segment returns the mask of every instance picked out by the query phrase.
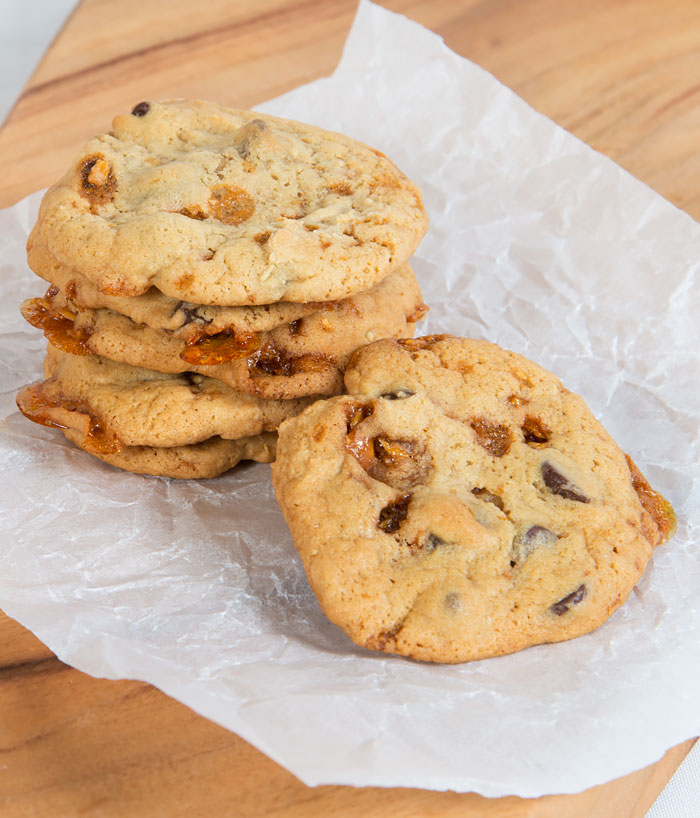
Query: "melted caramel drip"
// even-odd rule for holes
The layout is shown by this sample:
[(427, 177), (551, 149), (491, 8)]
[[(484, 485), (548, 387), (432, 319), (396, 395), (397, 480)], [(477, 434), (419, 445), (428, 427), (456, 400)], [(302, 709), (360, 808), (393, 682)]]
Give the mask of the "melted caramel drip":
[(656, 526), (659, 534), (655, 537), (651, 537), (645, 531), (645, 535), (652, 545), (658, 545), (667, 541), (675, 533), (677, 520), (673, 507), (663, 496), (652, 488), (644, 476), (629, 456), (625, 455), (632, 479), (632, 485), (639, 498), (641, 505), (650, 516)]
[(63, 409), (67, 411), (80, 413), (88, 419), (88, 429), (82, 445), (85, 450), (98, 454), (111, 454), (121, 451), (124, 447), (115, 435), (107, 431), (96, 417), (92, 415), (85, 401), (71, 399), (59, 394), (50, 394), (47, 385), (53, 381), (46, 381), (26, 387), (17, 395), (17, 405), (24, 416), (35, 423), (52, 428), (66, 429), (73, 428), (56, 420), (52, 415), (51, 409)]
[(221, 364), (246, 357), (260, 348), (260, 333), (238, 332), (228, 329), (222, 332), (210, 335), (203, 332), (189, 339), (180, 354), (181, 359), (191, 364), (207, 366)]
[(66, 308), (59, 308), (51, 302), (59, 291), (54, 287), (50, 287), (44, 298), (36, 298), (25, 301), (21, 306), (21, 312), (24, 318), (34, 327), (42, 330), (45, 336), (54, 347), (71, 354), (78, 355), (90, 355), (87, 345), (91, 333), (86, 329), (76, 329), (74, 325), (75, 314)]
[(501, 457), (509, 451), (512, 441), (512, 436), (508, 427), (489, 421), (484, 418), (473, 418), (470, 424), (476, 435), (479, 444), (494, 456)]

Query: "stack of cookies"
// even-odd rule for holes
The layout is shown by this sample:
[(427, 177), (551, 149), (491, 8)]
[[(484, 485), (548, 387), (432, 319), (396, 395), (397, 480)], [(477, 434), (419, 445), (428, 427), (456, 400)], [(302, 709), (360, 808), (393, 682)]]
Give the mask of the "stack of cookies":
[(24, 302), (23, 316), (47, 336), (46, 381), (22, 389), (17, 403), (28, 419), (59, 428), (76, 445), (112, 464), (132, 471), (178, 477), (213, 477), (246, 458), (266, 462), (274, 459), (277, 427), (319, 397), (341, 392), (343, 372), (354, 350), (374, 339), (408, 337), (427, 310), (408, 261), (428, 227), (418, 189), (382, 154), (351, 139), (304, 124), (195, 101), (138, 104), (129, 115), (116, 116), (111, 132), (89, 141), (66, 175), (47, 192), (28, 243), (29, 266), (51, 285), (44, 297)]

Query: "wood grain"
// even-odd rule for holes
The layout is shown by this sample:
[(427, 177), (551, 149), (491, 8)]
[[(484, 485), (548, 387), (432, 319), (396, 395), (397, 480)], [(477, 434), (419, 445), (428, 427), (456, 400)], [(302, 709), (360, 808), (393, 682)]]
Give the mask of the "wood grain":
[[(680, 744), (655, 765), (581, 794), (529, 800), (403, 789), (308, 788), (239, 738), (143, 683), (95, 680), (64, 665), (28, 631), (0, 615), (0, 814), (5, 818), (72, 816), (276, 816), (295, 818), (374, 816), (474, 816), (478, 818), (642, 818), (693, 742)], [(333, 71), (355, 11), (355, 0), (209, 0), (200, 4), (176, 0), (84, 0), (36, 71), (0, 133), (0, 206), (8, 205), (59, 176), (85, 139), (108, 128), (112, 116), (142, 99), (197, 96), (244, 108)], [(386, 0), (383, 5), (408, 15), (441, 34), (451, 48), (484, 66), (538, 109), (623, 166), (696, 218), (700, 217), (700, 4), (692, 0), (413, 0)]]

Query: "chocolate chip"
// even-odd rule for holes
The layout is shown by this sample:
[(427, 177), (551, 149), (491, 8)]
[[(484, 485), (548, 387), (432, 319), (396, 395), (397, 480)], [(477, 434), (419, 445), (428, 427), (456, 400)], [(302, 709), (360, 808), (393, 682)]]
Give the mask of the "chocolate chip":
[(268, 126), (262, 119), (253, 119), (241, 127), (236, 133), (233, 140), (235, 147), (242, 159), (247, 159), (255, 146), (260, 140), (263, 133), (267, 131)]
[(427, 539), (427, 550), (433, 551), (436, 547), (445, 545), (446, 544), (445, 540), (444, 540), (437, 535), (432, 532)]
[(476, 487), (472, 489), (472, 493), (480, 499), (486, 502), (489, 502), (497, 506), (501, 510), (505, 509), (501, 497), (493, 493), (482, 487)]
[(137, 117), (142, 117), (146, 115), (150, 110), (150, 105), (147, 101), (143, 101), (139, 103), (132, 109), (131, 114)]
[(402, 522), (407, 518), (408, 508), (412, 495), (410, 494), (405, 494), (392, 501), (380, 511), (377, 527), (381, 530), (387, 533), (393, 533), (398, 530)]
[(582, 492), (553, 466), (548, 461), (542, 462), (541, 472), (545, 485), (550, 489), (552, 493), (560, 496), (566, 499), (583, 503), (588, 503), (591, 501)]
[(199, 394), (203, 388), (203, 377), (190, 372), (183, 372), (182, 376), (193, 394)]
[(540, 547), (552, 545), (558, 541), (558, 535), (543, 526), (535, 525), (521, 531), (514, 537), (512, 545), (512, 551), (513, 559), (511, 567), (518, 563), (522, 563), (533, 551)]
[(181, 327), (190, 323), (197, 322), (208, 324), (212, 322), (212, 319), (204, 319), (198, 312), (196, 307), (189, 307), (186, 302), (180, 300), (176, 305), (171, 314), (172, 317), (180, 310), (184, 316), (184, 320)]
[(453, 592), (446, 595), (444, 599), (444, 607), (449, 611), (453, 613), (459, 611), (461, 607), (461, 601), (459, 595)]
[(585, 597), (587, 592), (585, 584), (581, 584), (577, 589), (549, 607), (550, 611), (559, 616), (565, 614), (571, 606), (579, 604)]
[(399, 389), (393, 392), (383, 393), (380, 397), (387, 400), (396, 400), (405, 399), (414, 395), (415, 393), (408, 389)]
[(531, 445), (537, 445), (545, 443), (549, 440), (550, 435), (550, 431), (538, 418), (528, 415), (525, 420), (521, 428), (524, 436), (525, 442)]

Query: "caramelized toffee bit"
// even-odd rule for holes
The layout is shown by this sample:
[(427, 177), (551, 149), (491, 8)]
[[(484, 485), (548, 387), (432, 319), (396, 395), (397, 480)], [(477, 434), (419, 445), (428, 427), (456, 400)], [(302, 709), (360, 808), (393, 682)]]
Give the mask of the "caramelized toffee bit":
[(506, 399), (509, 405), (516, 407), (527, 405), (530, 401), (526, 398), (522, 396), (514, 394), (510, 394)]
[(182, 208), (176, 212), (191, 219), (202, 221), (209, 218), (209, 214), (198, 204), (194, 204), (194, 205)]
[(228, 225), (238, 225), (249, 219), (255, 210), (255, 201), (246, 191), (239, 187), (226, 185), (218, 185), (212, 189), (209, 201), (211, 216), (216, 219)]
[(142, 101), (133, 108), (131, 112), (132, 115), (138, 117), (142, 117), (146, 115), (150, 110), (150, 105), (147, 101)]
[(81, 195), (89, 201), (92, 206), (106, 204), (112, 200), (117, 187), (117, 181), (110, 165), (101, 154), (93, 154), (83, 159), (79, 169), (81, 180)]
[(408, 508), (412, 496), (410, 493), (403, 495), (392, 501), (380, 511), (377, 527), (386, 533), (393, 533), (398, 530), (402, 522), (407, 518)]
[(399, 400), (408, 398), (414, 395), (415, 393), (408, 389), (398, 389), (398, 390), (380, 395), (381, 398), (388, 400)]
[(307, 353), (300, 356), (295, 356), (283, 349), (279, 349), (269, 343), (249, 358), (248, 365), (249, 371), (252, 377), (261, 377), (267, 375), (288, 377), (299, 373), (320, 372), (333, 368), (335, 365), (332, 357), (317, 353)]
[(552, 493), (560, 496), (565, 499), (583, 503), (588, 503), (591, 501), (582, 492), (553, 466), (546, 461), (541, 464), (541, 472), (545, 485), (549, 488)]
[(76, 329), (74, 324), (75, 314), (65, 308), (57, 308), (52, 304), (52, 300), (59, 291), (55, 287), (50, 287), (44, 298), (35, 298), (23, 302), (20, 308), (23, 316), (33, 327), (41, 329), (49, 342), (58, 349), (76, 355), (90, 355), (87, 345), (91, 332), (87, 329), (80, 328)]
[(347, 196), (352, 194), (353, 190), (350, 184), (345, 180), (340, 181), (332, 183), (327, 188), (329, 192), (336, 193), (340, 195)]
[(476, 487), (472, 489), (472, 493), (484, 501), (492, 503), (502, 511), (505, 508), (501, 497), (493, 493), (482, 487)]
[(290, 322), (288, 326), (289, 334), (292, 336), (296, 336), (300, 334), (302, 329), (303, 317), (296, 320), (291, 322)]
[(676, 530), (676, 516), (672, 506), (664, 497), (653, 489), (636, 465), (629, 456), (625, 455), (628, 467), (630, 471), (633, 486), (643, 508), (650, 516), (656, 529), (649, 531), (647, 526), (643, 526), (643, 534), (652, 545), (658, 545), (668, 540)]
[(475, 433), (479, 444), (491, 454), (496, 457), (501, 457), (509, 451), (512, 441), (512, 436), (510, 430), (506, 426), (492, 422), (484, 418), (473, 418), (470, 424)]
[(261, 246), (266, 244), (272, 235), (270, 231), (266, 232), (260, 233), (254, 236), (254, 241)]
[(361, 422), (373, 414), (374, 408), (372, 404), (368, 403), (361, 403), (354, 401), (346, 404), (347, 430), (348, 434)]
[(548, 442), (551, 432), (538, 418), (527, 415), (523, 424), (521, 427), (525, 442), (531, 445), (537, 446)]
[(361, 463), (371, 477), (387, 484), (399, 490), (407, 490), (415, 487), (424, 481), (429, 471), (432, 460), (424, 445), (414, 441), (404, 440), (390, 440), (380, 437), (374, 437), (365, 454), (371, 453), (374, 457), (367, 463)]
[(414, 311), (406, 317), (407, 323), (416, 323), (420, 321), (428, 314), (429, 308), (425, 303), (421, 303), (415, 307)]
[(222, 332), (210, 335), (200, 335), (188, 340), (185, 347), (180, 354), (180, 358), (190, 364), (207, 366), (221, 364), (246, 357), (260, 348), (260, 333), (242, 332), (238, 333), (230, 328)]
[[(346, 439), (346, 447), (357, 460), (363, 469), (374, 479), (403, 491), (410, 489), (424, 481), (432, 462), (430, 455), (423, 444), (409, 440), (394, 440), (379, 436), (371, 437), (364, 435), (356, 425), (368, 415), (363, 414), (367, 409), (354, 410), (355, 417), (360, 419), (349, 421)], [(353, 411), (351, 403), (349, 411)]]
[(521, 531), (513, 538), (511, 567), (518, 563), (522, 563), (533, 551), (541, 547), (552, 545), (558, 541), (558, 535), (543, 526), (535, 525)]
[(587, 592), (585, 584), (581, 584), (577, 589), (557, 602), (550, 606), (550, 611), (559, 616), (567, 613), (571, 606), (579, 604), (585, 597)]
[(402, 620), (389, 630), (382, 631), (368, 638), (365, 643), (365, 647), (372, 650), (383, 650), (390, 641), (393, 640), (400, 631), (403, 626), (403, 620)]
[(426, 349), (430, 349), (435, 344), (450, 337), (448, 334), (435, 334), (416, 338), (402, 339), (398, 339), (398, 344), (409, 352), (415, 352)]
[(87, 450), (99, 454), (114, 454), (125, 448), (115, 435), (104, 428), (99, 419), (92, 415), (88, 406), (84, 401), (77, 401), (61, 395), (50, 394), (48, 386), (52, 381), (46, 381), (26, 387), (18, 393), (16, 400), (18, 407), (24, 416), (35, 423), (52, 428), (66, 429), (73, 428), (60, 420), (62, 412), (78, 413), (85, 418), (87, 426), (82, 446)]

